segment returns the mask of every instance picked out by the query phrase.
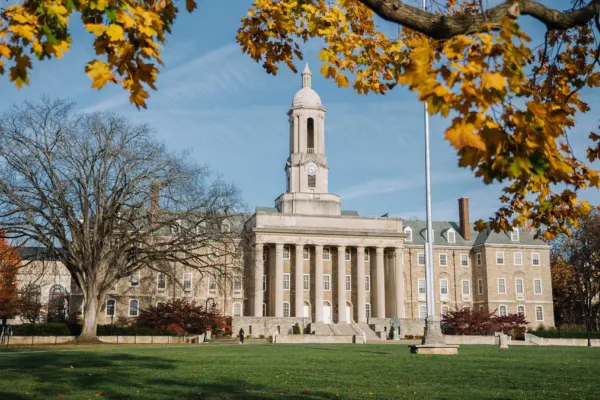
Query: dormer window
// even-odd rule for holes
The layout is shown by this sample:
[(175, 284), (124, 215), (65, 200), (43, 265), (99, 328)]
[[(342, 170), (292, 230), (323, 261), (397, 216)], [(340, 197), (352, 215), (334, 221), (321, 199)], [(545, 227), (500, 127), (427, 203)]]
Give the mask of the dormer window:
[(456, 239), (456, 233), (453, 229), (449, 229), (447, 232), (447, 239), (448, 243), (455, 243)]
[(408, 242), (412, 242), (413, 238), (412, 237), (412, 229), (410, 227), (406, 227), (404, 230), (404, 232), (406, 235), (405, 241)]
[(514, 228), (512, 232), (511, 230), (511, 241), (516, 242), (520, 241), (519, 240), (519, 232), (518, 228)]

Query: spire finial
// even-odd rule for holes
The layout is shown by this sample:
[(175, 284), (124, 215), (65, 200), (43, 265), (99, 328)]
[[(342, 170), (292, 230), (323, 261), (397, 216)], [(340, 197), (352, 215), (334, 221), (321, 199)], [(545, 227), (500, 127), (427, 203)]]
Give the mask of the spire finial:
[(302, 87), (311, 87), (312, 74), (309, 68), (309, 66), (307, 62), (302, 73)]

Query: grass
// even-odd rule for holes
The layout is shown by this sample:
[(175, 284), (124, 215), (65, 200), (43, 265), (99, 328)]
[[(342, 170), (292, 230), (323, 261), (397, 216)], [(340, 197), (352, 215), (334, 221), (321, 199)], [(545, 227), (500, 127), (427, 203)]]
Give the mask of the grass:
[(493, 346), (461, 346), (458, 356), (426, 356), (410, 354), (405, 345), (255, 345), (119, 346), (103, 345), (0, 349), (0, 399), (225, 399), (273, 399), (283, 397), (305, 399), (363, 398), (386, 399), (586, 399), (599, 398), (600, 348), (514, 346), (503, 352)]

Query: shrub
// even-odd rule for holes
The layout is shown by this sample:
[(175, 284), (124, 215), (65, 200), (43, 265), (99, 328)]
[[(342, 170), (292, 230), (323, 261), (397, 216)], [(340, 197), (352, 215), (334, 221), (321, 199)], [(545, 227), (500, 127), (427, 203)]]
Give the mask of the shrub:
[[(584, 327), (574, 325), (576, 326), (568, 326), (556, 328), (552, 327), (551, 328), (537, 329), (533, 331), (530, 331), (530, 333), (536, 336), (546, 338), (564, 338), (583, 339), (587, 339), (587, 334)], [(600, 339), (600, 332), (590, 332), (590, 338), (595, 339)]]
[(293, 326), (292, 331), (293, 329), (293, 334), (300, 334), (301, 332), (301, 331), (300, 327), (298, 323), (297, 323)]
[(506, 316), (497, 316), (494, 312), (490, 313), (480, 310), (473, 310), (467, 308), (460, 310), (448, 311), (443, 317), (442, 324), (442, 329), (444, 334), (459, 335), (490, 335), (496, 332), (502, 332), (510, 336), (514, 339), (518, 333), (525, 332), (528, 323), (524, 316), (517, 314), (509, 314)]
[(405, 335), (405, 339), (413, 339), (414, 336), (412, 335)]
[(13, 335), (18, 336), (78, 336), (81, 332), (82, 326), (77, 324), (69, 324), (58, 322), (51, 322), (47, 323), (30, 323), (18, 325), (13, 325)]
[(260, 339), (264, 339), (266, 337), (262, 334), (260, 335), (259, 336)]
[(253, 337), (251, 336), (253, 335), (249, 334), (244, 337), (247, 339), (249, 339)]

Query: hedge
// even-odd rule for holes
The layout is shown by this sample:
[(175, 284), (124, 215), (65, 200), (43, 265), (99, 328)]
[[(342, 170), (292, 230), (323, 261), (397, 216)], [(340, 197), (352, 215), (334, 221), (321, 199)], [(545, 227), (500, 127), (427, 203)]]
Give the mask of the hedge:
[[(540, 329), (528, 332), (536, 336), (544, 338), (558, 338), (581, 339), (587, 339), (587, 334), (584, 328), (574, 327), (570, 328), (556, 329), (558, 328)], [(600, 339), (600, 332), (594, 331), (590, 333), (590, 338), (595, 339)]]
[[(13, 325), (13, 336), (77, 336), (81, 333), (82, 327), (80, 324), (70, 324), (55, 322), (46, 323)], [(127, 336), (172, 336), (173, 333), (166, 331), (154, 330), (150, 328), (113, 326), (112, 329), (112, 335)], [(98, 325), (96, 333), (100, 336), (107, 336), (111, 335), (111, 325)]]

